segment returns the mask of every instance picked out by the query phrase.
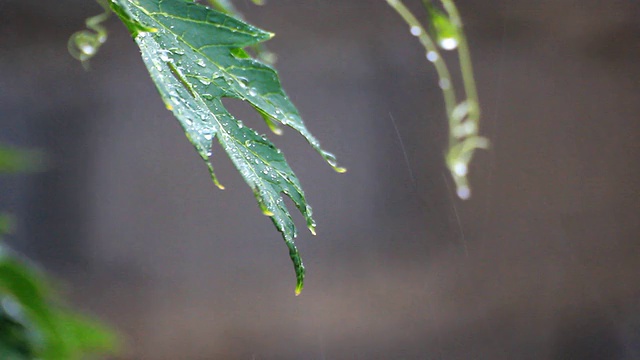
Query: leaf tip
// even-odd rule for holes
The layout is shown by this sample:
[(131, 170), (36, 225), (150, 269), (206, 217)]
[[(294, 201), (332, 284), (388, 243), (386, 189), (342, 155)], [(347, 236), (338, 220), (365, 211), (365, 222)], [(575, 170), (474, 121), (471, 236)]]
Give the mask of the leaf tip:
[(301, 293), (304, 286), (303, 283), (299, 282), (296, 287), (295, 292), (295, 296), (299, 296)]
[(316, 236), (317, 235), (316, 231), (315, 226), (309, 226), (308, 228), (312, 235)]
[(204, 155), (202, 152), (200, 155), (206, 163), (210, 173), (210, 175), (215, 186), (219, 188), (220, 190), (224, 190), (225, 188), (219, 181), (216, 176), (213, 167), (209, 161), (209, 157)]
[(347, 172), (347, 169), (343, 167), (335, 166), (334, 165), (334, 170), (338, 173), (343, 173)]

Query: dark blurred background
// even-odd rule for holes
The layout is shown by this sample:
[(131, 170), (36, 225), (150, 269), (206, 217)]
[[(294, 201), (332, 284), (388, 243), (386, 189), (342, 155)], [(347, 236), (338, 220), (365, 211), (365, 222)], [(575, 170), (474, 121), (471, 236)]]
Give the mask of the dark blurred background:
[[(110, 38), (86, 72), (67, 52), (67, 37), (84, 27), (84, 19), (101, 11), (93, 1), (0, 0), (0, 142), (43, 150), (50, 158), (50, 170), (40, 174), (1, 179), (0, 208), (11, 210), (21, 221), (12, 245), (58, 276), (73, 304), (119, 328), (129, 338), (126, 359), (640, 359), (640, 224), (639, 220), (640, 2), (584, 0), (525, 1), (517, 0), (458, 1), (470, 42), (483, 110), (482, 133), (492, 140), (492, 150), (479, 153), (470, 171), (474, 194), (469, 202), (456, 200), (442, 157), (447, 128), (436, 76), (414, 36), (383, 0), (346, 0), (270, 1), (265, 7), (255, 7), (247, 0), (236, 1), (251, 23), (278, 34), (268, 45), (280, 57), (277, 64), (284, 86), (313, 132), (349, 171), (336, 175), (293, 130), (280, 137), (269, 135), (284, 151), (303, 184), (319, 225), (316, 238), (302, 230), (298, 242), (308, 268), (307, 286), (300, 297), (293, 297), (295, 279), (283, 240), (256, 206), (253, 195), (224, 156), (213, 159), (226, 191), (218, 191), (210, 181), (207, 170), (160, 99), (127, 32), (115, 18), (109, 21)], [(232, 101), (232, 112), (265, 134), (268, 129), (247, 105)], [(301, 215), (293, 218), (304, 228)]]

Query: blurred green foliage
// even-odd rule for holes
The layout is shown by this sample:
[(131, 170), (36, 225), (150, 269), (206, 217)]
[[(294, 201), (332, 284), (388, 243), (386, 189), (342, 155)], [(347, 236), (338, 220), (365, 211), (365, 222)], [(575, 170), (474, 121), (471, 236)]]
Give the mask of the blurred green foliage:
[[(113, 331), (99, 323), (74, 312), (65, 306), (52, 289), (50, 280), (33, 265), (16, 254), (3, 242), (3, 238), (13, 232), (15, 220), (10, 214), (0, 214), (0, 359), (5, 360), (39, 359), (46, 360), (67, 360), (82, 359), (86, 354), (112, 352), (117, 348), (117, 337)], [(14, 173), (41, 170), (44, 163), (42, 155), (38, 152), (22, 150), (0, 145), (0, 173)]]

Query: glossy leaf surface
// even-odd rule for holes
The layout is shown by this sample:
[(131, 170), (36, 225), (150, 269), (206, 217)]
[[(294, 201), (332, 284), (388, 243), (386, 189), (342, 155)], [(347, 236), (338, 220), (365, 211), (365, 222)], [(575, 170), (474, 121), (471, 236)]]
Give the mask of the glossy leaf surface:
[(279, 125), (289, 126), (304, 136), (315, 150), (340, 173), (345, 170), (336, 166), (335, 157), (321, 148), (318, 142), (306, 128), (297, 110), (283, 90), (276, 73), (272, 68), (250, 57), (244, 49), (271, 38), (273, 34), (261, 30), (223, 13), (187, 0), (112, 0), (112, 7), (128, 28), (140, 48), (144, 62), (168, 109), (172, 111), (182, 126), (188, 138), (208, 167), (214, 182), (222, 188), (214, 173), (210, 160), (212, 153), (212, 140), (216, 139), (252, 190), (264, 214), (269, 216), (287, 244), (297, 275), (296, 294), (302, 290), (304, 279), (304, 267), (293, 240), (296, 236), (296, 229), (283, 200), (282, 194), (289, 196), (306, 220), (308, 228), (314, 233), (315, 223), (299, 182), (283, 155), (267, 138), (248, 127), (229, 113), (222, 103), (222, 98), (236, 98), (251, 104), (277, 135), (281, 132)]

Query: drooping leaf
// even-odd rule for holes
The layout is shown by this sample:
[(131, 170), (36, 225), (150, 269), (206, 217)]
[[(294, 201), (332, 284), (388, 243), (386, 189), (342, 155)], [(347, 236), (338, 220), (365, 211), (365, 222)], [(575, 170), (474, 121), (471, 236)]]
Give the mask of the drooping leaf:
[(283, 90), (276, 73), (272, 68), (251, 58), (243, 49), (269, 39), (273, 35), (225, 14), (187, 0), (112, 0), (112, 8), (127, 26), (141, 50), (144, 62), (168, 109), (172, 111), (184, 129), (187, 136), (209, 168), (213, 181), (221, 188), (210, 162), (213, 138), (217, 140), (253, 191), (264, 214), (270, 216), (275, 226), (283, 235), (296, 271), (297, 281), (296, 294), (303, 288), (304, 268), (293, 240), (296, 236), (296, 229), (281, 194), (289, 196), (306, 220), (308, 228), (314, 233), (315, 223), (299, 182), (280, 151), (267, 139), (232, 116), (224, 107), (221, 98), (236, 98), (247, 102), (256, 109), (274, 132), (279, 133), (278, 123), (293, 128), (306, 138), (311, 145), (337, 171), (342, 172), (333, 155), (323, 150), (305, 126), (297, 110)]

